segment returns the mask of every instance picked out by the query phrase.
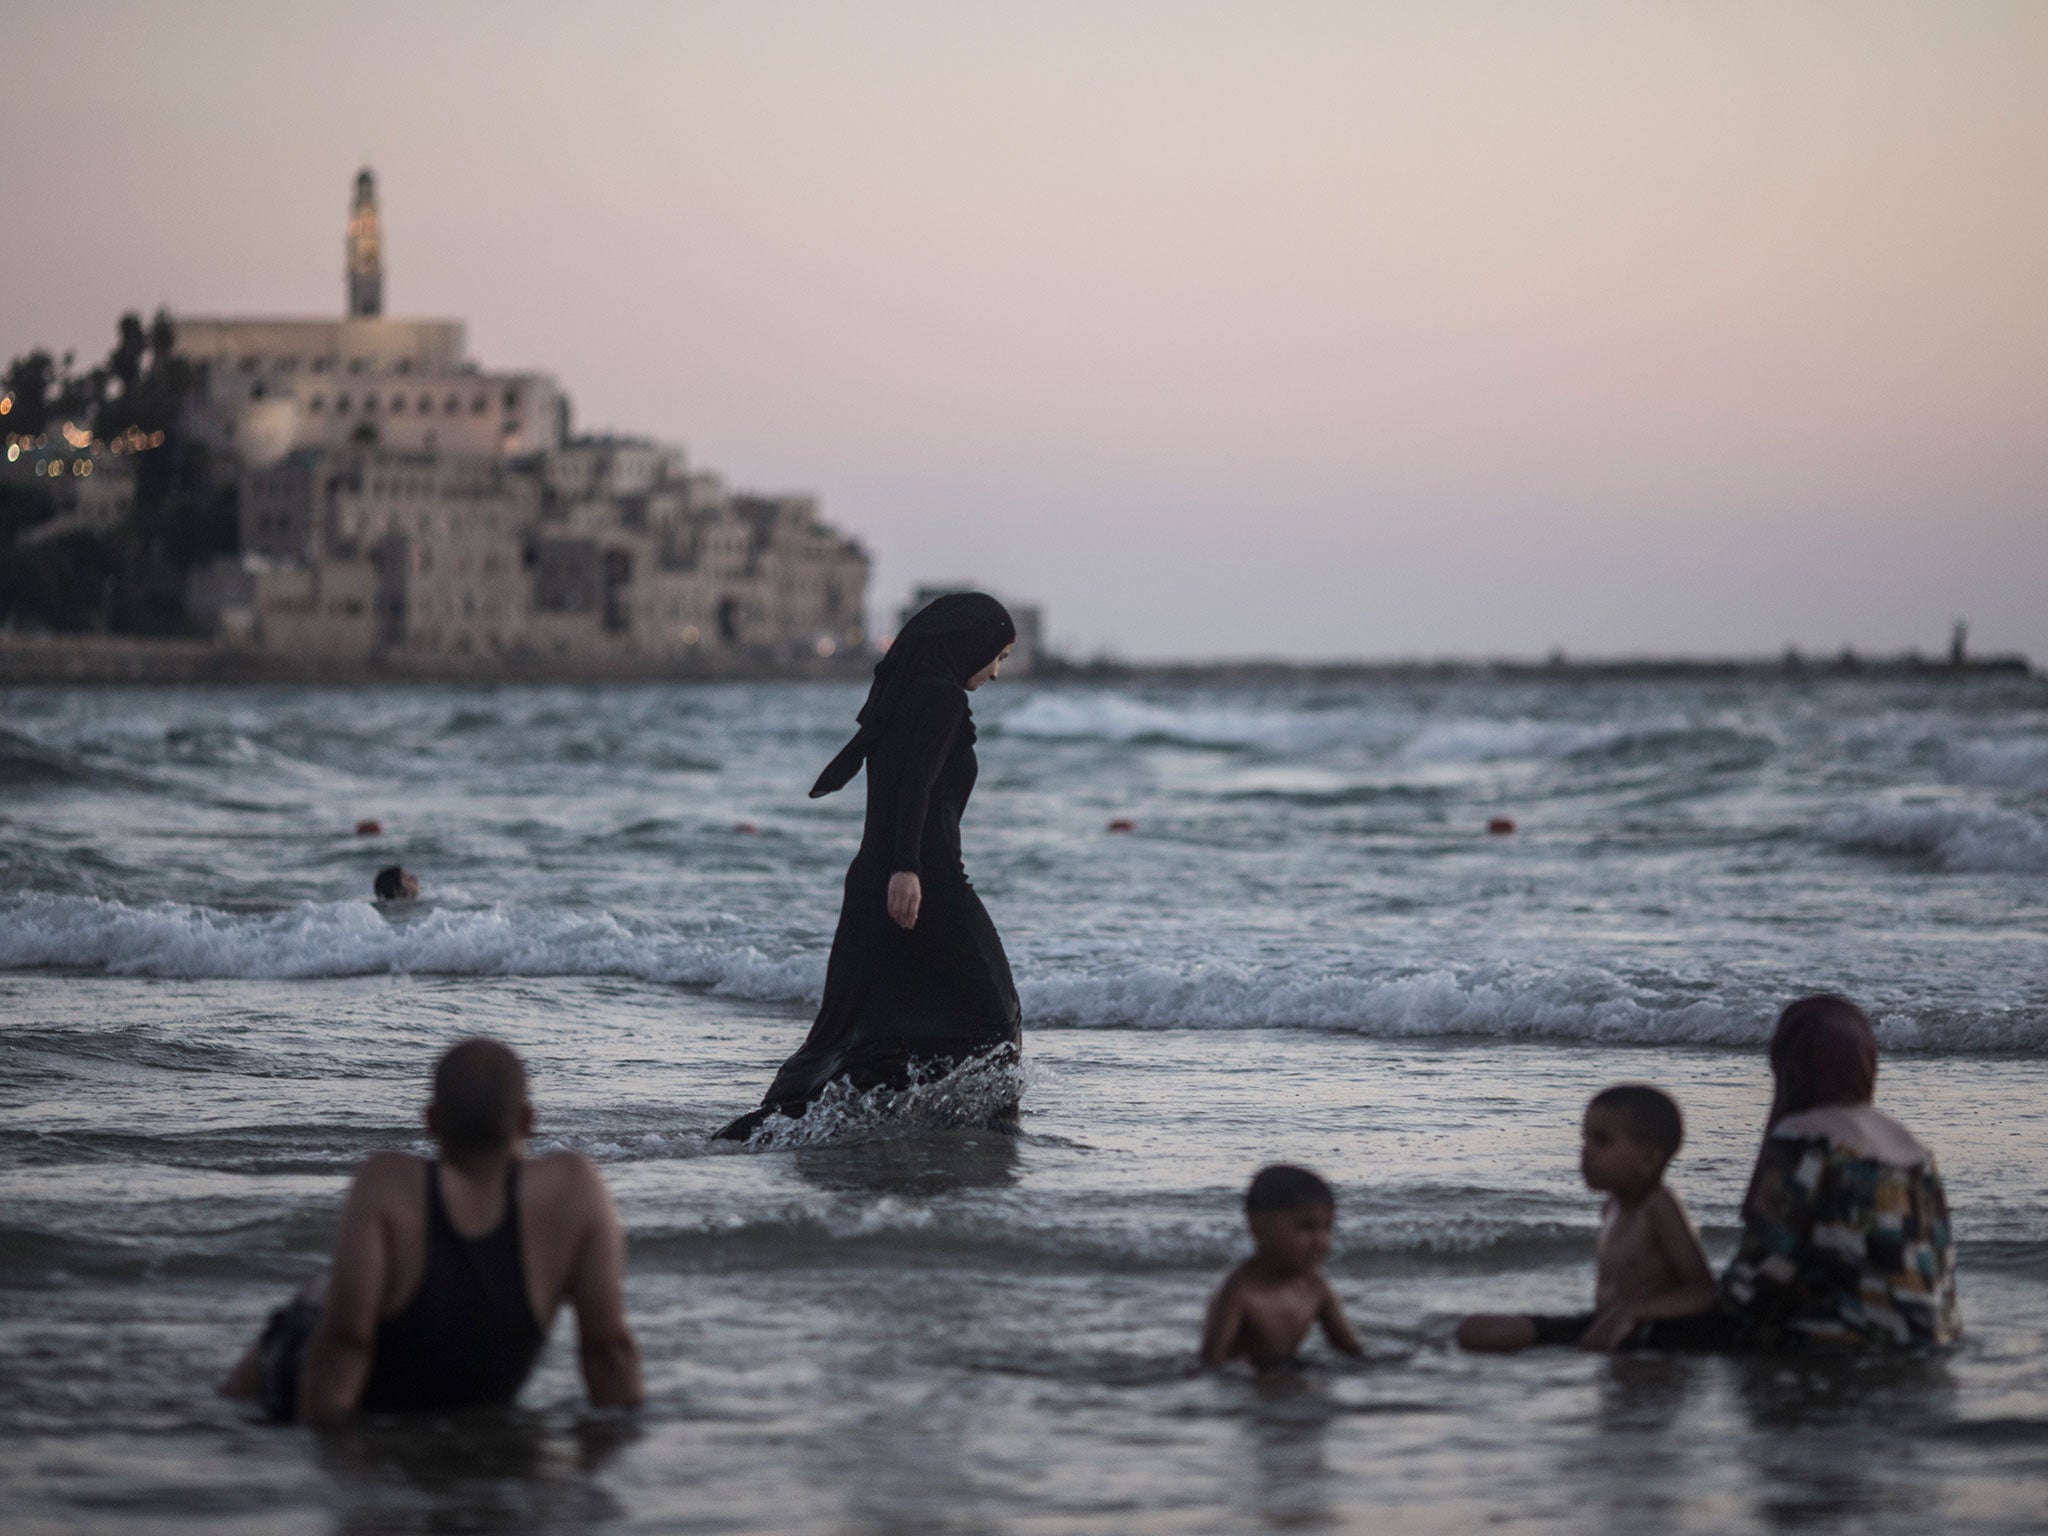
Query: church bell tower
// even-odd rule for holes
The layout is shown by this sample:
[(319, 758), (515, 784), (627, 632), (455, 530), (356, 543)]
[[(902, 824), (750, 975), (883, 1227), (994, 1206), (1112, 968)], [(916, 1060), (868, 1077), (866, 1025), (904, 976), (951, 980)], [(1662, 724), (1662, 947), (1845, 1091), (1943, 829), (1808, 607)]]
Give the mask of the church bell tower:
[(376, 203), (374, 175), (366, 166), (357, 176), (346, 242), (346, 274), (349, 318), (375, 318), (382, 314), (381, 233)]

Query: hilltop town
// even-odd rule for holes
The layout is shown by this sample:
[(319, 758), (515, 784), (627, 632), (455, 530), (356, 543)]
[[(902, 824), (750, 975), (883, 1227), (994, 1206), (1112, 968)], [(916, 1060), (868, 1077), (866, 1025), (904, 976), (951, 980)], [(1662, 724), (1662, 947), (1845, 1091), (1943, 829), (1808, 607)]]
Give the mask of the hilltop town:
[(40, 352), (16, 359), (0, 389), (0, 621), (16, 654), (71, 661), (27, 672), (226, 675), (550, 675), (769, 670), (863, 652), (869, 556), (859, 543), (820, 521), (814, 496), (737, 491), (672, 445), (640, 438), (576, 435), (565, 389), (547, 372), (493, 372), (469, 357), (461, 321), (384, 316), (381, 223), (371, 170), (357, 176), (346, 238), (346, 310), (333, 318), (126, 317), (108, 364), (76, 377)]

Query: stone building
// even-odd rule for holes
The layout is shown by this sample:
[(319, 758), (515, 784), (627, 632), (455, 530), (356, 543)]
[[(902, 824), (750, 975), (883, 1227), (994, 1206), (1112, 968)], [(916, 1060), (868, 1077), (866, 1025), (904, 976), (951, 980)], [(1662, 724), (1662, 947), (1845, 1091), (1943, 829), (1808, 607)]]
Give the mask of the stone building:
[(466, 357), (460, 322), (383, 318), (381, 234), (369, 172), (358, 178), (347, 244), (347, 316), (333, 319), (180, 319), (178, 347), (204, 367), (191, 427), (240, 465), (241, 560), (196, 575), (190, 601), (229, 641), (320, 656), (501, 657), (573, 662), (726, 656), (821, 656), (866, 643), (863, 612), (870, 563), (862, 547), (819, 521), (813, 497), (732, 494), (717, 476), (690, 468), (680, 448), (636, 438), (570, 435), (568, 400), (549, 374), (486, 372)]

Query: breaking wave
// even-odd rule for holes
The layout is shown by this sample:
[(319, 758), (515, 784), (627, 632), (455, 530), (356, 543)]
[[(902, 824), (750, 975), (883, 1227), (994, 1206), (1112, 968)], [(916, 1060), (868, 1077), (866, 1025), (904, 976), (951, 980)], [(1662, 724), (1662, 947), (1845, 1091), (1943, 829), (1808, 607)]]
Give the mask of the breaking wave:
[[(738, 938), (713, 939), (610, 916), (513, 910), (437, 910), (413, 919), (391, 919), (366, 902), (311, 904), (273, 914), (234, 914), (167, 903), (141, 907), (78, 896), (31, 896), (0, 905), (0, 969), (66, 968), (123, 976), (299, 979), (388, 973), (542, 977), (615, 976), (756, 1000), (809, 1006), (823, 994), (825, 947), (778, 953)], [(1019, 966), (1027, 1026), (1093, 1029), (1313, 1029), (1384, 1039), (1486, 1039), (1750, 1047), (1765, 1039), (1782, 990), (1734, 982), (1706, 1001), (1687, 983), (1629, 980), (1601, 966), (1483, 966), (1367, 971), (1340, 962), (1277, 965), (1206, 960), (1141, 964), (1107, 957), (1067, 961), (1062, 967)], [(2006, 1013), (1928, 1017), (1880, 1011), (1880, 1034), (1894, 1050), (2012, 1050), (2048, 1046), (2048, 1018)], [(818, 1134), (848, 1134), (843, 1123)], [(868, 1111), (845, 1105), (855, 1120)]]
[(2048, 873), (2048, 826), (2035, 818), (2002, 809), (1944, 804), (1887, 804), (1840, 813), (1825, 820), (1821, 829), (1824, 838), (1846, 849), (1919, 859), (1945, 871), (1959, 873)]
[(824, 952), (773, 957), (750, 945), (714, 942), (598, 913), (439, 909), (418, 917), (393, 919), (362, 900), (306, 905), (278, 913), (247, 915), (170, 903), (136, 907), (92, 897), (35, 895), (0, 904), (0, 969), (51, 968), (96, 969), (115, 975), (187, 978), (317, 978), (389, 973), (513, 976), (628, 976), (650, 981), (707, 987), (725, 994), (765, 1000), (806, 1000), (822, 994)]
[[(1084, 1217), (1066, 1209), (1046, 1221), (1020, 1220), (1017, 1212), (918, 1198), (914, 1187), (909, 1196), (812, 1196), (762, 1210), (709, 1213), (698, 1223), (634, 1233), (635, 1260), (659, 1267), (780, 1267), (798, 1255), (815, 1263), (821, 1247), (830, 1246), (840, 1261), (872, 1248), (877, 1262), (899, 1265), (907, 1254), (995, 1268), (1216, 1272), (1243, 1255), (1237, 1190), (1206, 1200), (1154, 1198), (1139, 1206), (1101, 1198)], [(1586, 1218), (1444, 1215), (1442, 1204), (1419, 1201), (1409, 1190), (1392, 1199), (1373, 1200), (1344, 1191), (1345, 1227), (1330, 1267), (1338, 1274), (1366, 1275), (1422, 1268), (1491, 1272), (1583, 1263), (1594, 1231)]]
[(2007, 740), (1969, 743), (1954, 749), (1953, 760), (1957, 775), (1967, 782), (1995, 787), (2010, 787), (2048, 795), (2048, 738), (2019, 738)]
[(1000, 718), (998, 728), (1002, 734), (1048, 740), (1096, 740), (1114, 743), (1160, 743), (1212, 748), (1308, 751), (1343, 745), (1395, 745), (1412, 730), (1412, 723), (1386, 715), (1212, 707), (1171, 707), (1118, 694), (1038, 693)]
[(1702, 741), (1722, 744), (1741, 734), (1672, 717), (1594, 722), (1529, 718), (1443, 717), (1377, 710), (1271, 710), (1166, 705), (1118, 694), (1040, 693), (999, 720), (1001, 733), (1043, 740), (1098, 741), (1119, 744), (1162, 744), (1281, 753), (1308, 753), (1335, 748), (1372, 749), (1406, 764), (1562, 759), (1648, 744), (1682, 746)]
[(46, 746), (16, 732), (0, 729), (0, 787), (23, 790), (56, 786), (100, 786), (131, 789), (152, 789), (156, 787), (145, 775), (116, 765), (95, 763), (79, 752)]

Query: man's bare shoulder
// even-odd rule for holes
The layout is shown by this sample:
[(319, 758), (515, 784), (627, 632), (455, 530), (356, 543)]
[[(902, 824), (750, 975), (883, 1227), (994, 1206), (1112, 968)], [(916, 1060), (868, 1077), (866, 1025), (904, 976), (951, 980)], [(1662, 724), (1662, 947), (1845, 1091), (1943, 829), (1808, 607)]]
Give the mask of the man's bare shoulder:
[(567, 1203), (586, 1204), (594, 1197), (601, 1197), (606, 1189), (597, 1165), (586, 1154), (568, 1149), (556, 1149), (525, 1159), (522, 1175), (535, 1195), (546, 1204)]
[(423, 1186), (423, 1173), (427, 1161), (412, 1153), (394, 1150), (384, 1150), (368, 1154), (358, 1167), (353, 1183), (353, 1191), (364, 1198), (377, 1199), (405, 1195), (416, 1195)]

